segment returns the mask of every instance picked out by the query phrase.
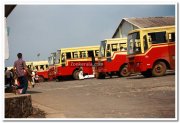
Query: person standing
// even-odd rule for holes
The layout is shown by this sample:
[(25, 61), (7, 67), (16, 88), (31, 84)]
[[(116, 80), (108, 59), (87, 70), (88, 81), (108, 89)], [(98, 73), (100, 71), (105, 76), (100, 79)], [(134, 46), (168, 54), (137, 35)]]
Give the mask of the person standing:
[(19, 83), (21, 84), (15, 88), (18, 89), (22, 89), (22, 90), (21, 94), (25, 94), (27, 90), (28, 86), (28, 80), (27, 80), (25, 71), (28, 72), (28, 70), (25, 62), (22, 58), (22, 53), (18, 53), (17, 56), (18, 58), (19, 59), (14, 62), (14, 66), (15, 74), (17, 75)]

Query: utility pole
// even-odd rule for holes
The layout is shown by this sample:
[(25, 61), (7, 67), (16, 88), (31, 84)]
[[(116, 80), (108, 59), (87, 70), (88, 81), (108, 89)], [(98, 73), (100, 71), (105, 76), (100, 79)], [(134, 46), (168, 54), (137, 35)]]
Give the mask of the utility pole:
[(40, 53), (37, 54), (38, 60), (39, 62), (39, 59)]

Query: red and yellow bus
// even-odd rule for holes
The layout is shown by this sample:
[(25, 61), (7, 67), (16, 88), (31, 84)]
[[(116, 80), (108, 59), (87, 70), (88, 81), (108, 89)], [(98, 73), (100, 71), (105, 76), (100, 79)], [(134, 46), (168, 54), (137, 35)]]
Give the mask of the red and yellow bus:
[(102, 65), (100, 66), (96, 66), (96, 70), (95, 68), (96, 74), (96, 78), (105, 78), (107, 74), (108, 75), (111, 77), (112, 77), (112, 75), (124, 76), (123, 77), (129, 76), (129, 73), (127, 67), (128, 62), (127, 59), (127, 38), (116, 38), (112, 39), (107, 39), (103, 41), (101, 41), (100, 48), (100, 53), (98, 59), (98, 65)]
[(48, 57), (48, 68), (43, 70), (38, 70), (36, 73), (37, 76), (38, 74), (39, 78), (39, 82), (47, 81), (48, 80), (52, 80), (56, 78), (55, 75), (55, 70), (54, 72), (55, 68), (54, 70), (55, 66), (54, 67), (55, 60), (56, 52), (50, 54), (52, 55)]
[(163, 26), (161, 27), (157, 27), (138, 29), (134, 30), (128, 33), (128, 56), (129, 62), (128, 67), (130, 72), (134, 72), (135, 73), (139, 72), (146, 77), (157, 76), (163, 76), (166, 72), (167, 69), (175, 70), (175, 26)]
[(56, 77), (59, 81), (60, 80), (64, 77), (71, 76), (73, 76), (74, 79), (79, 79), (79, 72), (81, 68), (82, 70), (84, 75), (92, 75), (93, 73), (93, 65), (95, 62), (99, 53), (99, 46), (85, 46), (83, 47), (65, 48), (61, 48), (61, 49), (57, 51), (56, 58), (55, 67)]

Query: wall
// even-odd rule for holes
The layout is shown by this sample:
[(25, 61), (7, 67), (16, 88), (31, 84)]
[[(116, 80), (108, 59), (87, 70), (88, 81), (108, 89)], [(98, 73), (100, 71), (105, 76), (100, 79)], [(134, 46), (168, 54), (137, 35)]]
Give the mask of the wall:
[(31, 95), (29, 94), (16, 95), (13, 93), (5, 93), (5, 118), (25, 118), (32, 114), (33, 108), (32, 109), (32, 104)]

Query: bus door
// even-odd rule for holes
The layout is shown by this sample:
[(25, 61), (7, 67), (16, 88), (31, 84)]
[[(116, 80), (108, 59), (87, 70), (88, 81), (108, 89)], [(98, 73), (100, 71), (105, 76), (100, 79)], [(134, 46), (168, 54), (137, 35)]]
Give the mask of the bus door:
[(111, 56), (111, 45), (109, 44), (107, 44), (107, 46), (106, 50), (107, 48), (106, 52), (107, 62), (111, 62), (112, 61)]
[(171, 32), (173, 33), (168, 33), (168, 37), (169, 43), (168, 42), (169, 46), (168, 49), (169, 47), (169, 57), (171, 69), (175, 69), (175, 44), (174, 46), (175, 42), (175, 32)]
[(62, 67), (65, 67), (66, 61), (66, 54), (64, 53), (62, 53), (61, 58), (61, 63)]
[(95, 64), (95, 59), (94, 52), (95, 51), (91, 50), (89, 51), (88, 52), (88, 57), (91, 57), (92, 66), (93, 65)]

